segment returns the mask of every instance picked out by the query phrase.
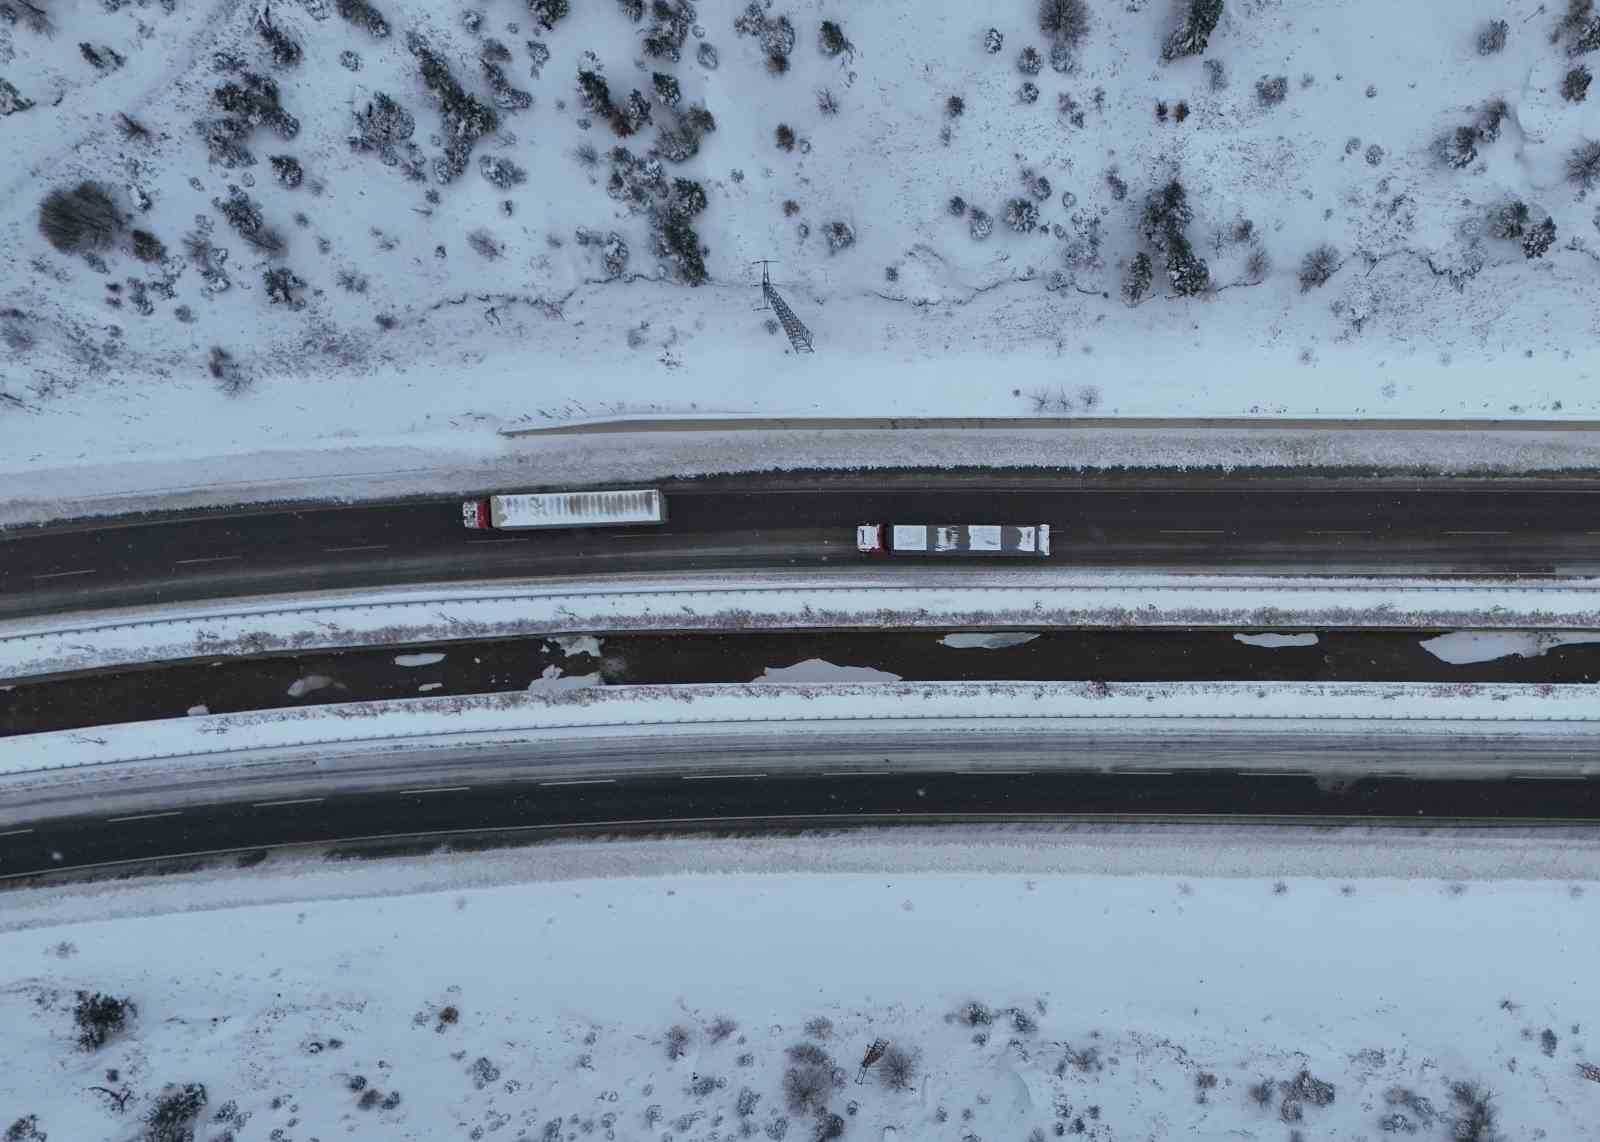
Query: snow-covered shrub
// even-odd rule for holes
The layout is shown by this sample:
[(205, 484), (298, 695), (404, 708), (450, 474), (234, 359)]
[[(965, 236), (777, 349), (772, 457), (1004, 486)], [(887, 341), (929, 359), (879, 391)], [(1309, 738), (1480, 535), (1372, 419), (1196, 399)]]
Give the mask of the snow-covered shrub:
[(946, 99), (944, 112), (947, 119), (956, 119), (964, 115), (965, 105), (964, 98), (959, 95), (951, 95)]
[(950, 198), (947, 203), (947, 212), (954, 217), (961, 217), (965, 215), (967, 210), (967, 204), (964, 198), (958, 194)]
[(1186, 190), (1177, 180), (1173, 180), (1149, 197), (1141, 218), (1140, 231), (1147, 242), (1165, 257), (1168, 280), (1174, 291), (1183, 296), (1198, 294), (1208, 288), (1210, 283), (1209, 267), (1204, 259), (1195, 254), (1184, 230), (1193, 218), (1193, 208), (1188, 204)]
[(647, 56), (678, 61), (681, 57), (681, 49), (688, 36), (696, 17), (695, 7), (687, 0), (654, 0), (651, 9), (654, 22), (643, 38), (643, 50)]
[(1301, 263), (1298, 278), (1302, 292), (1324, 285), (1340, 267), (1339, 251), (1330, 244), (1323, 243), (1306, 254)]
[(709, 42), (703, 41), (697, 46), (696, 57), (698, 63), (708, 70), (716, 70), (719, 64), (719, 54), (714, 45)]
[(816, 93), (816, 100), (819, 112), (825, 116), (835, 116), (839, 110), (836, 98), (829, 88), (821, 88)]
[(1228, 84), (1225, 66), (1221, 60), (1213, 57), (1204, 60), (1203, 64), (1210, 90), (1214, 92), (1218, 92), (1226, 89)]
[(417, 59), (424, 83), (432, 93), (440, 108), (444, 124), (445, 153), (434, 161), (434, 177), (441, 183), (451, 182), (466, 170), (471, 151), (477, 140), (498, 127), (499, 119), (495, 111), (467, 92), (454, 77), (445, 61), (433, 51), (421, 35), (411, 31), (406, 38), (407, 49)]
[(986, 239), (991, 235), (993, 228), (993, 221), (990, 215), (980, 208), (974, 206), (969, 208), (969, 232), (974, 239), (981, 241)]
[(1504, 99), (1493, 99), (1484, 104), (1480, 110), (1474, 129), (1479, 139), (1485, 143), (1497, 141), (1502, 125), (1510, 115), (1510, 107)]
[(1569, 102), (1580, 103), (1585, 100), (1592, 78), (1592, 74), (1589, 68), (1583, 65), (1578, 65), (1567, 72), (1563, 78), (1560, 89), (1561, 96)]
[(984, 50), (989, 54), (998, 54), (1003, 48), (1004, 38), (1002, 33), (997, 28), (991, 27), (984, 32), (983, 41)]
[(398, 148), (408, 143), (415, 131), (415, 119), (409, 112), (385, 93), (377, 92), (364, 108), (355, 112), (356, 131), (346, 138), (353, 151), (377, 153), (385, 165), (394, 165), (399, 161)]
[[(498, 109), (509, 111), (524, 110), (532, 106), (533, 100), (531, 94), (512, 85), (499, 62), (486, 53), (480, 61), (480, 65), (492, 91), (493, 102)], [(499, 41), (488, 41), (493, 44)]]
[(1477, 40), (1477, 51), (1481, 56), (1495, 54), (1503, 50), (1506, 44), (1509, 27), (1508, 22), (1502, 19), (1490, 20), (1481, 28)]
[(691, 1036), (688, 1029), (681, 1025), (675, 1025), (669, 1029), (664, 1038), (665, 1048), (668, 1059), (674, 1061), (686, 1055)]
[(1183, 10), (1180, 25), (1167, 39), (1162, 50), (1162, 59), (1169, 62), (1182, 57), (1203, 54), (1208, 45), (1209, 35), (1214, 31), (1223, 11), (1223, 0), (1179, 0)]
[(42, 235), (56, 250), (71, 253), (107, 248), (120, 235), (126, 223), (106, 187), (92, 181), (84, 181), (69, 190), (56, 189), (47, 193), (40, 205), (39, 228)]
[(304, 303), (294, 296), (294, 292), (304, 288), (306, 283), (287, 267), (280, 266), (264, 270), (263, 281), (270, 304), (287, 304), (294, 308), (300, 308)]
[(129, 1019), (137, 1014), (137, 1007), (130, 998), (78, 991), (73, 1012), (74, 1022), (78, 1030), (77, 1041), (80, 1048), (86, 1051), (92, 1051), (102, 1047), (111, 1035), (124, 1029)]
[(526, 171), (511, 160), (503, 157), (484, 154), (479, 157), (478, 168), (481, 176), (492, 185), (501, 190), (508, 190), (526, 181)]
[(1087, 33), (1089, 26), (1089, 12), (1085, 0), (1039, 0), (1038, 15), (1041, 32), (1076, 47)]
[(623, 238), (615, 232), (608, 232), (602, 251), (602, 262), (608, 278), (619, 278), (626, 270), (630, 254), (629, 248)]
[(1014, 233), (1030, 233), (1038, 227), (1039, 211), (1036, 203), (1024, 198), (1013, 198), (1007, 202), (1004, 213), (1004, 219), (1007, 225)]
[(786, 1070), (783, 1079), (783, 1093), (789, 1109), (795, 1114), (816, 1114), (824, 1110), (832, 1091), (832, 1064), (801, 1063)]
[(715, 117), (703, 105), (695, 104), (683, 111), (675, 113), (671, 122), (658, 126), (656, 147), (661, 156), (670, 162), (681, 163), (697, 154), (704, 135), (713, 132), (716, 126)]
[(36, 35), (45, 36), (53, 35), (55, 27), (43, 0), (6, 0), (0, 3), (0, 18), (7, 24), (20, 24)]
[(828, 242), (830, 254), (836, 254), (854, 245), (856, 240), (856, 233), (851, 225), (841, 220), (836, 220), (826, 223), (823, 227), (823, 232)]
[(1060, 74), (1069, 74), (1077, 71), (1077, 59), (1076, 52), (1072, 44), (1064, 40), (1058, 40), (1050, 47), (1049, 62), (1052, 70)]
[(645, 5), (644, 0), (618, 0), (619, 7), (627, 18), (636, 24), (641, 22), (645, 11)]
[(271, 156), (269, 160), (275, 177), (280, 185), (290, 189), (297, 188), (303, 180), (303, 169), (296, 157), (289, 155)]
[(266, 125), (284, 139), (293, 139), (298, 133), (300, 125), (298, 120), (281, 107), (278, 85), (273, 79), (244, 71), (237, 82), (230, 81), (219, 86), (212, 93), (212, 99), (222, 110), (239, 119), (250, 128)]
[(1128, 191), (1128, 184), (1123, 180), (1115, 167), (1106, 172), (1105, 179), (1113, 201), (1121, 201), (1126, 198)]
[(1501, 1136), (1497, 1128), (1497, 1110), (1492, 1104), (1493, 1094), (1470, 1083), (1460, 1081), (1451, 1084), (1450, 1093), (1456, 1112), (1451, 1118), (1451, 1137), (1457, 1142), (1498, 1142)]
[(1385, 155), (1384, 149), (1376, 143), (1369, 145), (1364, 153), (1364, 158), (1368, 165), (1376, 167), (1380, 165)]
[(1245, 274), (1245, 280), (1253, 284), (1262, 282), (1271, 270), (1271, 261), (1270, 256), (1264, 247), (1258, 246), (1252, 250), (1246, 261)]
[(1043, 66), (1043, 58), (1037, 49), (1030, 45), (1025, 47), (1019, 54), (1017, 60), (1017, 68), (1024, 75), (1033, 76), (1039, 74)]
[(180, 1086), (169, 1084), (163, 1090), (146, 1116), (141, 1142), (194, 1142), (194, 1121), (207, 1101), (206, 1088), (201, 1084), (187, 1084)]
[(1566, 171), (1569, 181), (1579, 185), (1586, 190), (1591, 189), (1600, 179), (1600, 141), (1584, 140), (1569, 153), (1566, 162)]
[(1557, 229), (1556, 224), (1552, 218), (1547, 217), (1543, 221), (1532, 227), (1524, 237), (1521, 244), (1525, 258), (1530, 260), (1542, 257), (1553, 245), (1556, 237)]
[(1052, 187), (1047, 177), (1029, 172), (1024, 172), (1023, 178), (1030, 194), (1037, 200), (1042, 202), (1050, 198), (1052, 193)]
[(551, 57), (551, 49), (541, 41), (535, 40), (529, 40), (524, 43), (531, 57), (530, 70), (530, 76), (536, 79), (540, 78), (543, 66), (548, 63)]
[(1148, 254), (1141, 251), (1131, 260), (1122, 288), (1122, 296), (1128, 304), (1133, 305), (1142, 300), (1147, 293), (1153, 279), (1153, 264)]
[(678, 80), (670, 74), (659, 72), (654, 72), (651, 77), (653, 89), (657, 102), (666, 107), (677, 107), (681, 99), (681, 90)]
[(1530, 217), (1529, 207), (1521, 200), (1514, 200), (1496, 207), (1490, 213), (1488, 221), (1488, 230), (1493, 237), (1504, 240), (1519, 239), (1524, 236)]
[(335, 9), (341, 17), (351, 23), (364, 28), (376, 38), (386, 38), (390, 33), (390, 26), (381, 13), (366, 0), (336, 0)]
[(346, 49), (340, 52), (337, 60), (341, 66), (352, 72), (360, 72), (362, 64), (361, 57), (356, 51)]
[(1262, 76), (1255, 85), (1255, 90), (1258, 100), (1262, 106), (1274, 106), (1283, 102), (1287, 96), (1288, 86), (1287, 76), (1280, 75), (1275, 77)]
[(1447, 165), (1454, 169), (1464, 169), (1476, 161), (1479, 132), (1472, 126), (1460, 126), (1436, 138), (1433, 148), (1435, 154)]
[(213, 204), (239, 235), (259, 251), (270, 254), (281, 252), (284, 247), (284, 240), (277, 230), (264, 224), (261, 208), (245, 191), (235, 184), (228, 184), (228, 199), (213, 199)]
[(570, 10), (569, 0), (527, 0), (530, 13), (538, 24), (547, 31), (552, 30), (557, 23), (568, 15)]
[(777, 147), (782, 151), (791, 152), (795, 149), (796, 138), (793, 129), (786, 124), (780, 123), (775, 130), (775, 139)]
[(915, 1050), (894, 1045), (885, 1049), (883, 1055), (878, 1064), (878, 1069), (880, 1080), (884, 1086), (893, 1091), (909, 1091), (915, 1083), (919, 1067), (919, 1058)]
[(80, 53), (85, 60), (98, 70), (103, 72), (117, 70), (125, 64), (127, 58), (110, 47), (103, 45), (98, 49), (89, 43), (85, 42), (79, 44)]
[(270, 9), (264, 8), (258, 15), (255, 22), (256, 31), (268, 45), (274, 64), (282, 68), (294, 67), (302, 57), (302, 50), (298, 42), (271, 22)]
[(1569, 0), (1569, 6), (1558, 30), (1558, 35), (1563, 34), (1568, 37), (1568, 54), (1574, 57), (1600, 48), (1600, 15), (1595, 14), (1593, 0)]
[(1036, 103), (1040, 92), (1038, 86), (1031, 81), (1024, 81), (1018, 91), (1019, 102), (1026, 105)]
[(841, 25), (833, 20), (823, 20), (820, 25), (819, 34), (819, 48), (823, 55), (833, 57), (854, 52), (854, 46), (847, 38)]

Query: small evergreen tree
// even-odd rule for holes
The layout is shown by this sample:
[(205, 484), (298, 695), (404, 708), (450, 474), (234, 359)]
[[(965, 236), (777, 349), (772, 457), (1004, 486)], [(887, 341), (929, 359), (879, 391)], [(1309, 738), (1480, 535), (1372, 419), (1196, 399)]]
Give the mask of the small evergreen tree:
[(1131, 305), (1137, 304), (1146, 295), (1153, 279), (1153, 265), (1148, 254), (1141, 251), (1132, 259), (1122, 289), (1124, 300)]
[(1162, 51), (1162, 59), (1169, 62), (1182, 57), (1203, 54), (1208, 44), (1209, 36), (1215, 29), (1223, 11), (1224, 0), (1184, 0), (1185, 12), (1181, 26), (1169, 37)]

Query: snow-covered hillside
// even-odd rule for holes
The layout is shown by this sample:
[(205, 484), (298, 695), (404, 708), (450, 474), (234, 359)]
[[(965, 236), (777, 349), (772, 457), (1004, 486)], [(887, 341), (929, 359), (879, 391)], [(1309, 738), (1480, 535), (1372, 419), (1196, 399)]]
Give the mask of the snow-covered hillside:
[[(1226, 0), (1203, 54), (1161, 59), (1192, 0), (1089, 0), (1082, 37), (1043, 33), (1037, 2), (773, 0), (753, 14), (733, 2), (313, 0), (7, 0), (0, 4), (0, 133), (9, 155), (0, 189), (0, 449), (9, 465), (379, 442), (625, 411), (863, 414), (1594, 416), (1600, 236), (1574, 155), (1600, 134), (1600, 99), (1581, 80), (1600, 60), (1600, 17), (1581, 0), (1565, 25), (1560, 4), (1497, 0)], [(760, 258), (815, 337), (816, 355), (796, 354), (757, 303)], [(1148, 293), (1128, 304), (1141, 253), (1152, 260)], [(41, 202), (58, 198), (54, 246), (41, 231)], [(1177, 182), (1184, 200), (1151, 214), (1152, 196)]]
[[(897, 834), (894, 838), (558, 845), (496, 855), (322, 864), (275, 859), (249, 870), (10, 894), (0, 918), (1, 1109), (12, 1138), (309, 1142), (313, 1139), (773, 1140), (1186, 1139), (1592, 1139), (1600, 1085), (1588, 1080), (1597, 992), (1588, 954), (1600, 938), (1592, 847), (1584, 842), (1256, 832), (1245, 834)], [(74, 1010), (95, 993), (136, 1006), (118, 1023), (114, 1002)], [(876, 1039), (886, 1052), (856, 1083), (859, 1065)], [(106, 1033), (97, 1050), (76, 1043), (85, 1027)], [(170, 1132), (151, 1122), (164, 1104)]]

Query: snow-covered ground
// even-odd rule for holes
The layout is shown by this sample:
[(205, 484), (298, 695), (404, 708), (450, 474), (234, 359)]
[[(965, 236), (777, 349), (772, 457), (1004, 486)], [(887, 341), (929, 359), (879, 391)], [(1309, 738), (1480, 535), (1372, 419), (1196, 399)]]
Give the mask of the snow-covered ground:
[(826, 575), (785, 572), (659, 576), (608, 576), (600, 586), (573, 580), (471, 584), (234, 600), (31, 618), (0, 623), (0, 680), (186, 658), (542, 634), (563, 637), (599, 632), (819, 628), (912, 629), (969, 628), (990, 632), (1055, 626), (1428, 629), (1476, 628), (1520, 639), (1584, 637), (1570, 633), (1600, 626), (1600, 583), (1590, 579), (1470, 580), (1383, 579), (933, 568)]
[[(646, 54), (653, 12), (636, 24), (615, 0), (588, 0), (543, 28), (524, 2), (493, 0), (475, 7), (380, 0), (387, 36), (342, 18), (329, 0), (280, 1), (265, 18), (300, 56), (278, 62), (257, 24), (264, 8), (238, 0), (41, 0), (56, 34), (0, 20), (0, 119), (9, 163), (0, 187), (0, 461), (8, 471), (250, 455), (264, 475), (299, 475), (289, 452), (418, 446), (484, 452), (493, 429), (619, 414), (1594, 417), (1599, 268), (1593, 204), (1566, 172), (1573, 149), (1600, 135), (1600, 91), (1579, 100), (1566, 75), (1587, 60), (1555, 3), (1228, 0), (1203, 56), (1160, 60), (1183, 6), (1167, 0), (1091, 1), (1088, 33), (1055, 58), (1031, 0), (975, 6), (953, 0), (777, 0), (741, 33), (737, 3), (669, 4), (687, 35), (668, 55)], [(1140, 221), (1150, 194), (1177, 178), (1187, 190), (1187, 240), (1208, 265), (1211, 292), (1178, 298)], [(497, 119), (450, 182), (436, 176), (451, 128), (421, 77), (430, 60)], [(87, 181), (102, 183), (126, 219), (61, 250), (40, 233), (41, 201)], [(753, 311), (760, 257), (815, 338), (816, 355), (798, 354)], [(684, 257), (661, 257), (652, 236), (698, 192), (667, 189), (674, 178), (696, 182), (707, 200), (676, 249), (704, 248), (708, 283), (683, 284)], [(1539, 258), (1492, 232), (1491, 216), (1515, 201), (1527, 206), (1526, 232), (1553, 220), (1555, 239)], [(618, 107), (639, 90), (633, 133), (623, 139), (577, 87), (580, 69), (602, 77)], [(231, 115), (252, 161), (211, 159), (194, 124)], [(716, 122), (685, 161), (638, 167), (683, 145), (680, 115), (702, 105)], [(1137, 254), (1155, 254), (1155, 287), (1137, 306), (1122, 299)], [(382, 93), (406, 110), (383, 141), (365, 113)], [(1333, 247), (1326, 283), (1302, 279), (1302, 259), (1322, 243)], [(1459, 169), (1438, 156), (1437, 139), (1465, 128)], [(270, 269), (304, 282), (273, 303), (263, 276)], [(1503, 50), (1479, 53), (1488, 20), (1508, 20)], [(847, 50), (823, 52), (822, 20), (841, 21)], [(614, 170), (641, 190), (632, 201), (607, 193)], [(270, 159), (289, 155), (300, 182), (285, 186)], [(676, 107), (657, 97), (656, 72), (676, 81)], [(988, 238), (974, 238), (975, 209), (994, 221)], [(1028, 48), (1043, 57), (1037, 75), (1019, 69)], [(780, 75), (764, 53), (788, 46), (793, 41)]]
[[(1088, 829), (718, 841), (557, 844), (509, 853), (331, 864), (274, 857), (253, 870), (9, 892), (0, 919), (0, 1011), (5, 1057), (0, 1096), (8, 1120), (31, 1117), (16, 1138), (145, 1138), (143, 1122), (169, 1085), (203, 1084), (196, 1137), (587, 1139), (818, 1139), (833, 1119), (845, 1140), (1356, 1138), (1592, 1139), (1599, 1089), (1578, 1067), (1595, 1061), (1593, 1016), (1600, 990), (1586, 953), (1600, 942), (1600, 857), (1592, 837), (1412, 836), (1403, 833)], [(131, 999), (138, 1010), (94, 1052), (75, 1045), (77, 992)], [(1474, 1135), (1455, 1132), (1482, 1095), (1493, 1119)], [(860, 1061), (877, 1038), (892, 1052), (854, 1083)], [(887, 1081), (902, 1051), (903, 1090)]]

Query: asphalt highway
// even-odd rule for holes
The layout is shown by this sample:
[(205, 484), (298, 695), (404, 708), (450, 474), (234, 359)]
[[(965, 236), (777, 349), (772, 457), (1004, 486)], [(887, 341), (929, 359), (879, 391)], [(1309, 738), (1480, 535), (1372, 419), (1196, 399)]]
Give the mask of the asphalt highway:
[(1427, 483), (1199, 478), (1183, 481), (923, 476), (667, 482), (669, 519), (665, 526), (507, 533), (466, 531), (460, 524), (457, 499), (247, 511), (0, 530), (0, 618), (255, 594), (474, 579), (634, 572), (865, 564), (874, 558), (855, 551), (853, 529), (858, 522), (1050, 522), (1055, 532), (1051, 565), (1358, 573), (1543, 574), (1600, 572), (1600, 483), (1567, 481), (1466, 481)]
[(385, 837), (442, 843), (454, 835), (510, 830), (630, 830), (695, 825), (723, 828), (809, 828), (868, 823), (923, 823), (956, 819), (1179, 818), (1350, 823), (1472, 821), (1503, 824), (1600, 822), (1600, 781), (1580, 779), (1482, 781), (1371, 777), (1335, 784), (1311, 776), (1207, 769), (1140, 772), (827, 773), (777, 774), (750, 772), (687, 773), (606, 779), (562, 779), (424, 786), (410, 789), (224, 802), (180, 808), (50, 819), (0, 832), (0, 881), (71, 869), (299, 844)]

